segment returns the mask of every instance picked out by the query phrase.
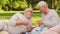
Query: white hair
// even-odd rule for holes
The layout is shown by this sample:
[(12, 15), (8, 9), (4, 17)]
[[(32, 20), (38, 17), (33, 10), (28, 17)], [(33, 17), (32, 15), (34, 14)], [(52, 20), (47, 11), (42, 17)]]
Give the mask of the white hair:
[(40, 5), (40, 7), (45, 6), (43, 7), (48, 7), (48, 5), (45, 1), (41, 1), (37, 4), (38, 8)]
[(32, 13), (33, 9), (31, 8), (27, 8), (26, 7), (25, 12), (27, 12), (31, 11)]

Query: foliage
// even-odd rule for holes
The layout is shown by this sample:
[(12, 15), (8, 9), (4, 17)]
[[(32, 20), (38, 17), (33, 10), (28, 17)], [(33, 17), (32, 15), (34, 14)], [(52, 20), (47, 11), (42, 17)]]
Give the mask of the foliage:
[[(3, 10), (23, 10), (28, 7), (29, 9), (30, 7), (36, 9), (38, 8), (36, 6), (39, 1), (43, 1), (41, 0), (0, 0), (0, 11), (3, 7)], [(42, 0), (45, 1), (48, 3), (49, 7), (50, 8), (54, 8), (59, 9), (60, 7), (60, 0)]]

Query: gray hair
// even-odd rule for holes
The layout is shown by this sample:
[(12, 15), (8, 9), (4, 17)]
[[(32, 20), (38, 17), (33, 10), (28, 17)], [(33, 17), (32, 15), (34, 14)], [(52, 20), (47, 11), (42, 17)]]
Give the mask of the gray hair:
[(34, 10), (31, 8), (27, 8), (23, 11), (28, 12), (32, 11), (31, 12)]
[(43, 7), (41, 6), (48, 7), (48, 4), (44, 1), (40, 1), (37, 5), (39, 7)]

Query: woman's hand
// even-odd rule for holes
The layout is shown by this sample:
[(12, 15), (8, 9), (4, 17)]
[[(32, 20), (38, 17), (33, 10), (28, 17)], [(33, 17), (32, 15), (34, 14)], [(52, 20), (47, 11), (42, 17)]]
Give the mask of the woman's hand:
[(43, 23), (42, 19), (41, 21), (38, 22), (39, 25), (42, 25)]

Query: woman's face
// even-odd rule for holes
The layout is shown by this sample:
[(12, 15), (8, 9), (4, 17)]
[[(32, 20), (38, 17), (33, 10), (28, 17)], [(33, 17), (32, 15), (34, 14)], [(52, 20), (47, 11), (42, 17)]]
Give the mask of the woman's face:
[(45, 12), (46, 11), (46, 7), (38, 7), (38, 8), (41, 12)]

